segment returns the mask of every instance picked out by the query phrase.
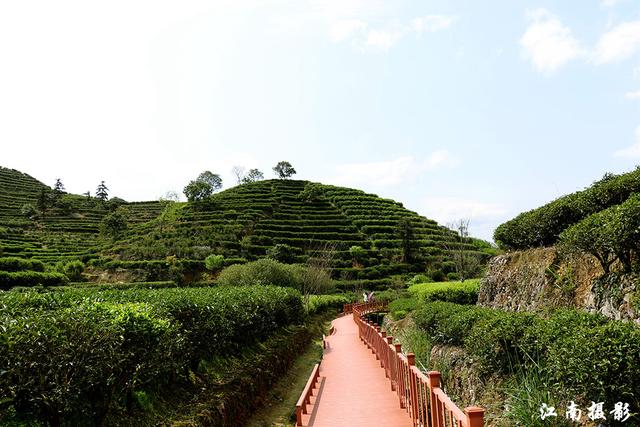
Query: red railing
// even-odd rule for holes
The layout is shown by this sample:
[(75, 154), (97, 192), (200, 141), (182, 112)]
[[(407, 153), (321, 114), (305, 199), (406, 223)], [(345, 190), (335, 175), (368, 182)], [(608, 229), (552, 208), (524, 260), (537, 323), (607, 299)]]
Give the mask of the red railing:
[(386, 304), (379, 302), (345, 305), (344, 312), (353, 312), (353, 317), (358, 327), (360, 338), (375, 355), (391, 384), (391, 390), (397, 392), (398, 397), (401, 408), (405, 408), (412, 420), (414, 427), (484, 427), (484, 409), (477, 407), (468, 407), (463, 411), (456, 406), (440, 387), (440, 373), (436, 371), (425, 373), (421, 372), (415, 365), (415, 355), (411, 353), (404, 355), (401, 350), (401, 344), (393, 344), (393, 337), (380, 330), (379, 325), (368, 322), (363, 316), (369, 313), (386, 310)]
[(296, 426), (303, 426), (302, 415), (307, 413), (306, 406), (310, 403), (310, 399), (313, 394), (313, 390), (316, 386), (319, 375), (319, 364), (316, 364), (304, 389), (296, 405)]

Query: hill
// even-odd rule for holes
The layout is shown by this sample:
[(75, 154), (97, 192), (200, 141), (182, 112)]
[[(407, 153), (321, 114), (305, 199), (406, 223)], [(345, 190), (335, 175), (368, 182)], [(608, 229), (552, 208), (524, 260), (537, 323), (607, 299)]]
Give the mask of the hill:
[[(358, 190), (295, 180), (268, 180), (240, 185), (215, 194), (205, 201), (188, 203), (154, 201), (129, 203), (115, 198), (103, 203), (94, 198), (67, 194), (44, 214), (40, 212), (28, 219), (21, 211), (25, 204), (36, 204), (40, 193), (49, 187), (29, 176), (14, 170), (0, 168), (0, 249), (3, 255), (37, 259), (50, 263), (64, 260), (79, 259), (93, 266), (96, 274), (102, 269), (112, 272), (134, 272), (133, 280), (191, 280), (204, 269), (203, 259), (211, 254), (224, 255), (226, 264), (245, 262), (263, 257), (276, 248), (290, 258), (287, 262), (325, 261), (331, 263), (333, 278), (347, 282), (358, 280), (383, 281), (392, 275), (412, 272), (437, 271), (446, 274), (455, 272), (452, 250), (487, 259), (486, 247), (475, 240), (461, 242), (455, 233), (403, 207), (400, 203)], [(100, 232), (101, 223), (113, 212), (121, 212), (128, 225), (119, 235), (109, 237)], [(113, 279), (102, 274), (101, 279)]]

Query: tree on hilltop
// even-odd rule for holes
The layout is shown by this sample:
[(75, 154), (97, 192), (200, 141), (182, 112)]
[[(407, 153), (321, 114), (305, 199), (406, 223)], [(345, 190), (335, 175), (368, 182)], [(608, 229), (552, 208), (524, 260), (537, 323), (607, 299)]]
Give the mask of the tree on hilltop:
[(245, 177), (245, 168), (242, 166), (235, 166), (232, 168), (232, 172), (236, 178), (237, 182), (238, 185), (242, 184)]
[(264, 179), (264, 175), (260, 170), (253, 168), (255, 169), (250, 169), (246, 175), (242, 178), (242, 183), (244, 184), (259, 181), (263, 179)]
[(60, 178), (57, 178), (53, 188), (54, 194), (59, 195), (65, 192), (65, 188)]
[(95, 197), (99, 200), (103, 202), (105, 202), (108, 198), (108, 188), (105, 184), (105, 181), (101, 181), (96, 190), (96, 194)]
[(293, 175), (297, 173), (291, 164), (287, 161), (279, 161), (273, 169), (279, 179), (287, 179)]
[(222, 178), (217, 174), (215, 174), (209, 171), (204, 171), (198, 176), (197, 181), (205, 182), (211, 186), (213, 192), (222, 188)]

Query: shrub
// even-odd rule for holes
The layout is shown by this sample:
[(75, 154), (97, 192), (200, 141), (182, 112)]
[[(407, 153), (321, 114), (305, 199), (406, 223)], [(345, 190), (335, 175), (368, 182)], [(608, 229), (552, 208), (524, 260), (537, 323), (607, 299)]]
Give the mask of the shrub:
[(398, 320), (404, 318), (410, 312), (414, 310), (418, 307), (418, 300), (415, 298), (400, 298), (390, 302), (388, 306), (390, 314), (394, 320)]
[(501, 246), (508, 249), (524, 249), (552, 245), (556, 243), (561, 233), (570, 226), (593, 214), (608, 208), (622, 203), (635, 193), (640, 193), (640, 168), (636, 168), (633, 172), (621, 175), (608, 174), (585, 190), (564, 196), (541, 207), (521, 214), (515, 218), (499, 226), (494, 233), (494, 240)]
[(272, 259), (281, 263), (291, 264), (295, 261), (297, 250), (293, 247), (286, 244), (277, 244), (267, 250), (267, 256)]
[(27, 218), (32, 218), (36, 216), (37, 215), (37, 211), (36, 207), (32, 204), (30, 203), (26, 203), (28, 204), (24, 204), (21, 208), (21, 214)]
[(82, 262), (78, 260), (73, 260), (75, 261), (70, 261), (64, 264), (63, 273), (72, 281), (81, 281), (82, 277), (82, 273), (84, 272), (85, 266)]
[(0, 295), (0, 329), (3, 333), (0, 343), (0, 366), (4, 367), (0, 380), (0, 401), (9, 402), (22, 418), (43, 420), (47, 424), (59, 425), (62, 420), (73, 425), (103, 425), (106, 414), (128, 406), (137, 392), (153, 389), (179, 379), (186, 379), (190, 369), (195, 371), (200, 361), (230, 354), (267, 337), (278, 328), (300, 322), (303, 315), (300, 296), (296, 291), (275, 287), (249, 287), (241, 288), (159, 289), (155, 290), (139, 289), (99, 292), (87, 289), (71, 289), (56, 293), (10, 292)]
[(635, 195), (620, 205), (609, 208), (590, 216), (568, 228), (560, 236), (560, 247), (566, 252), (586, 252), (596, 257), (602, 266), (605, 273), (609, 272), (611, 264), (617, 260), (621, 262), (626, 272), (630, 272), (632, 268), (632, 260), (636, 259), (640, 251), (640, 195)]
[(219, 270), (224, 267), (225, 263), (225, 257), (222, 255), (209, 255), (205, 260), (205, 265), (206, 269), (211, 271), (215, 271)]
[(432, 278), (433, 282), (443, 282), (446, 280), (446, 276), (444, 272), (442, 270), (438, 269), (432, 269), (427, 272), (427, 275)]
[(26, 270), (43, 272), (45, 269), (44, 263), (42, 261), (31, 259), (26, 259), (14, 257), (7, 257), (3, 258), (0, 258), (0, 271), (16, 272), (19, 271), (28, 271)]
[(0, 271), (0, 290), (6, 290), (16, 286), (29, 287), (38, 285), (53, 286), (63, 285), (69, 282), (65, 275), (58, 273), (49, 273), (33, 271), (24, 271), (10, 272)]
[(442, 302), (431, 302), (414, 311), (413, 317), (417, 326), (426, 332), (435, 343), (462, 345), (471, 356), (478, 360), (481, 371), (485, 374), (496, 372), (507, 374), (516, 372), (521, 368), (543, 370), (550, 376), (558, 389), (574, 393), (575, 397), (605, 402), (609, 405), (621, 400), (637, 406), (640, 402), (637, 392), (640, 388), (640, 366), (637, 362), (640, 358), (640, 329), (628, 322), (607, 320), (602, 316), (578, 312), (574, 310), (559, 310), (545, 317), (533, 313), (509, 312), (474, 306), (467, 306)]
[(480, 283), (480, 279), (476, 279), (463, 282), (431, 283), (416, 284), (409, 287), (409, 292), (424, 302), (435, 301), (441, 301), (454, 302), (460, 304), (474, 304), (477, 302)]
[(297, 289), (301, 289), (301, 278), (298, 271), (296, 271), (296, 267), (280, 263), (271, 259), (262, 259), (244, 264), (232, 265), (223, 269), (218, 278), (219, 285), (241, 286), (254, 285), (271, 285), (289, 287)]

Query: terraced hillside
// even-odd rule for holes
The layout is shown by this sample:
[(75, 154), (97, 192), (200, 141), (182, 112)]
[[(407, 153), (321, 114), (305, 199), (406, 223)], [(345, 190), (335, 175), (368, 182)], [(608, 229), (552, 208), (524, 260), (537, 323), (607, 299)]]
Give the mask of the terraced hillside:
[[(30, 218), (21, 211), (26, 204), (36, 207), (42, 191), (52, 191), (49, 187), (32, 177), (19, 171), (0, 167), (0, 255), (33, 258), (48, 262), (72, 259), (87, 259), (97, 256), (101, 242), (99, 235), (100, 221), (110, 212), (110, 206), (101, 205), (96, 199), (68, 194), (60, 195), (63, 202), (56, 206), (52, 206), (46, 211), (44, 216), (39, 213)], [(129, 219), (132, 224), (145, 222), (157, 216), (160, 208), (157, 202), (127, 203), (126, 207), (130, 213)]]
[[(471, 243), (458, 243), (454, 233), (432, 221), (404, 208), (400, 203), (357, 190), (294, 180), (268, 180), (238, 186), (217, 194), (205, 202), (169, 205), (165, 220), (156, 219), (140, 226), (105, 253), (124, 262), (156, 259), (161, 260), (171, 255), (181, 259), (203, 260), (209, 253), (221, 254), (235, 262), (260, 258), (276, 245), (287, 245), (294, 253), (296, 262), (305, 262), (312, 258), (325, 258), (330, 250), (333, 277), (344, 281), (384, 279), (391, 275), (435, 269), (448, 273), (455, 271), (449, 251), (461, 248), (484, 258), (488, 255)], [(405, 219), (411, 232), (410, 246), (413, 256), (407, 259), (399, 233), (399, 223)], [(358, 247), (358, 254), (354, 254), (353, 247)]]
[[(450, 251), (459, 249), (487, 258), (483, 248), (472, 243), (457, 243), (457, 236), (435, 222), (406, 209), (399, 203), (357, 190), (294, 180), (269, 180), (240, 185), (221, 192), (204, 201), (187, 203), (153, 201), (129, 203), (113, 199), (104, 204), (93, 198), (67, 194), (61, 195), (63, 202), (51, 207), (43, 216), (38, 210), (32, 215), (24, 215), (24, 205), (36, 206), (42, 191), (51, 189), (30, 176), (14, 170), (0, 168), (0, 255), (37, 259), (52, 264), (58, 261), (80, 259), (98, 269), (105, 268), (110, 271), (146, 270), (146, 274), (136, 276), (135, 281), (176, 279), (168, 272), (175, 261), (193, 273), (204, 270), (204, 259), (211, 254), (225, 255), (225, 264), (240, 263), (264, 257), (277, 245), (290, 253), (290, 262), (324, 261), (330, 263), (333, 277), (347, 285), (356, 281), (368, 281), (373, 285), (388, 285), (390, 275), (437, 270), (447, 274), (455, 270)], [(108, 214), (117, 209), (125, 215), (128, 227), (116, 239), (100, 234), (100, 225)], [(404, 220), (404, 239), (400, 225)]]

